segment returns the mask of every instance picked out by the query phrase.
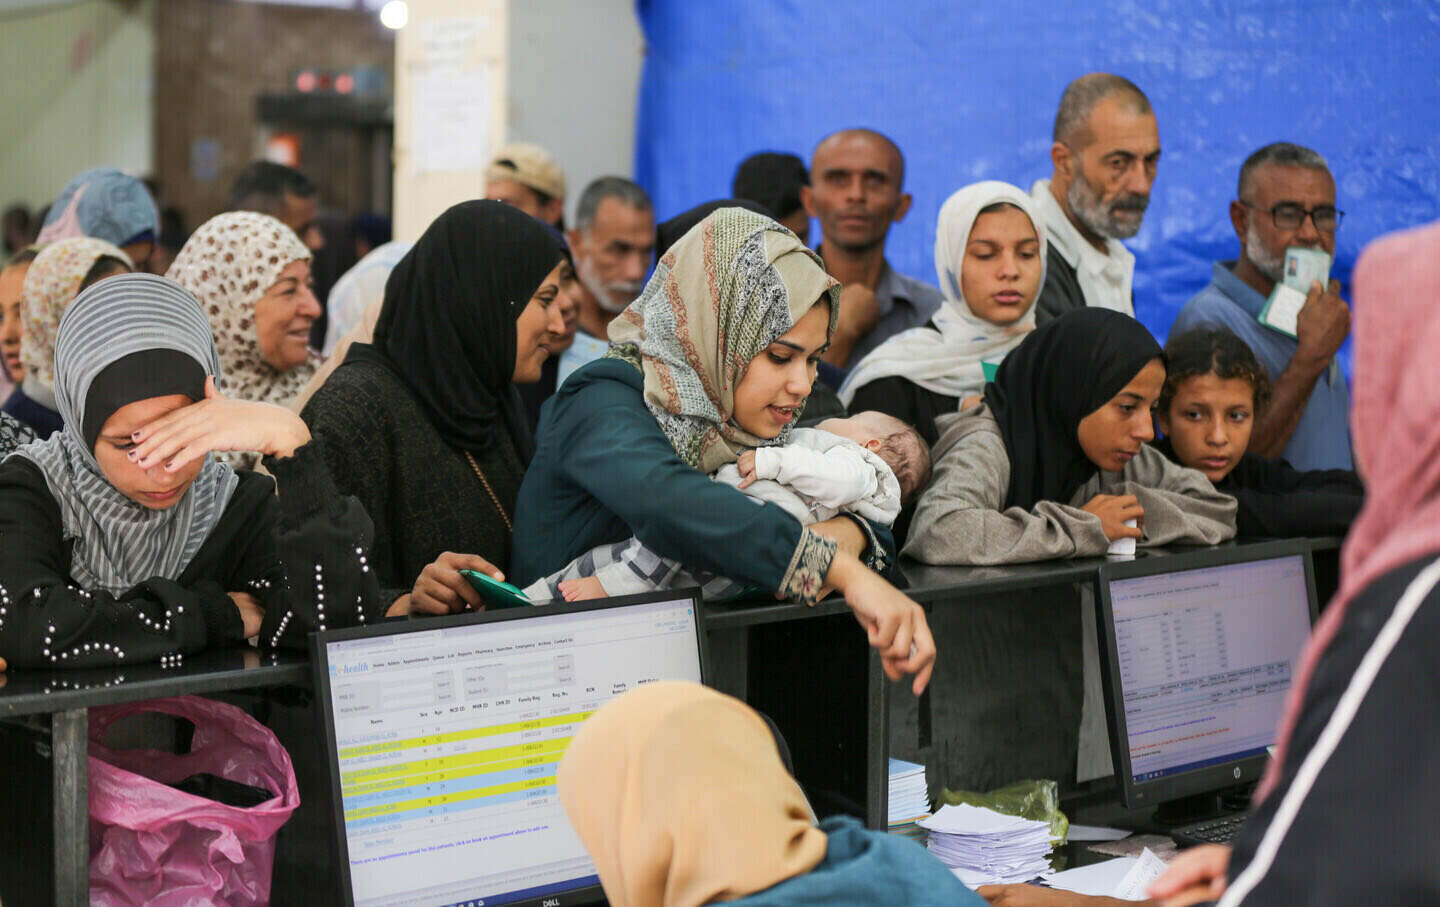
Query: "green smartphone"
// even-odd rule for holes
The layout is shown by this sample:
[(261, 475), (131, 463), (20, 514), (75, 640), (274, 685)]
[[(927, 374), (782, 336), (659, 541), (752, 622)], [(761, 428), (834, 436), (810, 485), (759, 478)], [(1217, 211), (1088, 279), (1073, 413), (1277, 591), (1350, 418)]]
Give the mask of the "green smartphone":
[(530, 606), (534, 603), (518, 588), (508, 583), (496, 580), (489, 576), (476, 571), (466, 569), (459, 571), (470, 583), (480, 595), (488, 610)]

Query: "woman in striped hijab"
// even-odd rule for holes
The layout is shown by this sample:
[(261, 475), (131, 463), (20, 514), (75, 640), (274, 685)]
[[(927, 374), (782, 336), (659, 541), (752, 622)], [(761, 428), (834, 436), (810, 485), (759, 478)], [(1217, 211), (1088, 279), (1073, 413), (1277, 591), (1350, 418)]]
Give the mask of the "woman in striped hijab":
[[(369, 519), (352, 498), (340, 498), (302, 420), (282, 406), (226, 399), (216, 389), (223, 375), (207, 321), (194, 296), (171, 280), (147, 274), (126, 274), (97, 284), (81, 294), (65, 313), (55, 339), (55, 396), (64, 427), (46, 441), (26, 445), (0, 466), (0, 612), (0, 660), (19, 665), (87, 667), (159, 659), (172, 663), (184, 653), (250, 638), (263, 631), (268, 644), (326, 622), (326, 595), (332, 603), (330, 624), (362, 622), (371, 616), (378, 586), (365, 562), (372, 532)], [(236, 473), (209, 454), (237, 450), (260, 452), (274, 477)]]

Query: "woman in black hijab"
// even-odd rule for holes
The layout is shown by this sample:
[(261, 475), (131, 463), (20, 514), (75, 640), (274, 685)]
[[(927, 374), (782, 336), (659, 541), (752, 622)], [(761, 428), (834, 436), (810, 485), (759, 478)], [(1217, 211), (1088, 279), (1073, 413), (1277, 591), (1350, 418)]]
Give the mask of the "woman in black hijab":
[(1176, 466), (1146, 443), (1154, 439), (1151, 412), (1165, 379), (1161, 347), (1137, 320), (1113, 311), (1087, 307), (1041, 327), (1006, 357), (984, 395), (984, 404), (937, 422), (942, 435), (933, 450), (934, 478), (918, 505), (905, 553), (928, 563), (987, 564), (1104, 554), (1113, 541), (1130, 538), (1149, 545), (1183, 542), (1213, 544), (1235, 535), (1235, 502), (1215, 490), (1200, 472)]
[(336, 483), (363, 503), (377, 526), (373, 560), (390, 614), (451, 612), (479, 606), (480, 600), (458, 570), (471, 568), (500, 578), (496, 564), (508, 564), (515, 499), (533, 444), (515, 384), (537, 382), (548, 351), (543, 343), (563, 331), (561, 274), (565, 256), (558, 235), (520, 210), (492, 200), (456, 204), (437, 219), (391, 273), (373, 342), (352, 347), (345, 361), (301, 412), (315, 436), (324, 438)]
[[(1139, 321), (1109, 310), (1086, 307), (1034, 330), (1005, 358), (981, 405), (937, 418), (940, 436), (932, 451), (935, 477), (920, 497), (903, 554), (933, 564), (992, 564), (1104, 555), (1114, 539), (1140, 539), (1142, 545), (1181, 541), (1212, 544), (1235, 535), (1235, 501), (1215, 491), (1203, 474), (1173, 464), (1146, 443), (1154, 437), (1150, 414), (1166, 375), (1161, 350)], [(948, 661), (932, 687), (940, 777), (950, 788), (987, 789), (1027, 776), (1087, 780), (1099, 771), (1080, 742), (1083, 708), (1093, 674), (1085, 668), (1082, 600), (1076, 586), (1032, 591), (1000, 608), (937, 610), (930, 620)]]

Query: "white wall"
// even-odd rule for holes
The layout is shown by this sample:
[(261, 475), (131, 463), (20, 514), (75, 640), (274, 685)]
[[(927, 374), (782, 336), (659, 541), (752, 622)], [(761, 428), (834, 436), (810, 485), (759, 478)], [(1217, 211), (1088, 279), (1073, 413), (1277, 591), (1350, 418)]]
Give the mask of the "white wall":
[(478, 197), (483, 189), (483, 169), (494, 149), (504, 141), (504, 102), (508, 82), (506, 37), (510, 0), (408, 0), (409, 20), (396, 41), (393, 230), (395, 239), (413, 242), (438, 215), (457, 202)]
[[(19, 200), (36, 207), (48, 203), (77, 172), (106, 164), (145, 176), (153, 167), (154, 0), (78, 0), (24, 8), (0, 7), (0, 56), (12, 78), (0, 102), (0, 206)], [(484, 55), (504, 56), (499, 82), (506, 99), (490, 140), (492, 145), (511, 140), (535, 141), (554, 152), (567, 173), (572, 219), (575, 196), (596, 175), (632, 173), (637, 90), (645, 49), (632, 0), (411, 0), (411, 10), (441, 16), (487, 11), (506, 32), (505, 46)], [(453, 183), (460, 199), (479, 193), (478, 173), (467, 173)], [(397, 80), (403, 84), (405, 59), (397, 45)], [(407, 177), (396, 167), (397, 196)], [(420, 230), (438, 210), (419, 217)], [(405, 107), (404, 91), (399, 90), (396, 107)], [(397, 133), (397, 166), (404, 151)], [(439, 201), (422, 202), (427, 211)]]
[[(477, 197), (483, 189), (483, 168), (494, 150), (507, 141), (534, 141), (554, 153), (567, 174), (569, 218), (581, 189), (597, 175), (632, 173), (637, 92), (644, 47), (632, 0), (409, 0), (410, 21), (397, 40), (396, 72), (394, 206), (395, 236), (413, 241), (436, 216), (456, 201)], [(460, 149), (454, 165), (440, 170), (426, 164), (427, 136), (444, 140), (423, 117), (460, 122), (465, 117), (445, 116), (460, 100), (437, 106), (425, 97), (422, 78), (433, 70), (437, 53), (456, 62), (466, 83), (482, 69), (490, 73), (474, 89), (490, 94), (491, 112), (469, 119), (464, 134), (474, 140)], [(443, 38), (462, 33), (473, 36), (450, 46)], [(478, 32), (465, 25), (479, 23)]]
[(591, 179), (606, 174), (632, 175), (638, 86), (645, 50), (633, 0), (512, 0), (510, 10), (507, 140), (532, 141), (555, 153), (566, 173), (569, 193), (567, 219), (573, 219), (575, 199)]
[(94, 166), (111, 165), (140, 176), (149, 175), (153, 162), (154, 0), (88, 0), (4, 14), (0, 21), (0, 57), (7, 71), (7, 87), (0, 101), (0, 205), (22, 200), (35, 208), (49, 203), (75, 174)]

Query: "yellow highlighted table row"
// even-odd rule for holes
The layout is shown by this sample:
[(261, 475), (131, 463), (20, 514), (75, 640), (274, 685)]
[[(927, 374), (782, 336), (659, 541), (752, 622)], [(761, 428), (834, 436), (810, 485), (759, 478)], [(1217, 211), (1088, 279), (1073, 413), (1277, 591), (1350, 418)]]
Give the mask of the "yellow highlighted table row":
[(342, 787), (404, 777), (408, 775), (447, 770), (549, 753), (564, 752), (572, 738), (567, 737), (538, 740), (507, 746), (399, 763), (394, 763), (341, 773)]
[(363, 745), (341, 749), (338, 753), (340, 760), (413, 748), (437, 745), (499, 735), (580, 723), (589, 718), (593, 710), (525, 720), (478, 728), (470, 728), (466, 730), (420, 736), (387, 742)]
[(346, 784), (342, 785), (342, 796), (347, 798), (402, 788), (508, 771), (542, 765), (558, 763), (567, 749), (570, 738), (564, 738), (555, 748), (516, 759), (487, 762), (477, 765), (469, 766), (443, 759), (432, 761), (444, 764), (438, 768), (377, 781), (367, 779), (365, 783)]

